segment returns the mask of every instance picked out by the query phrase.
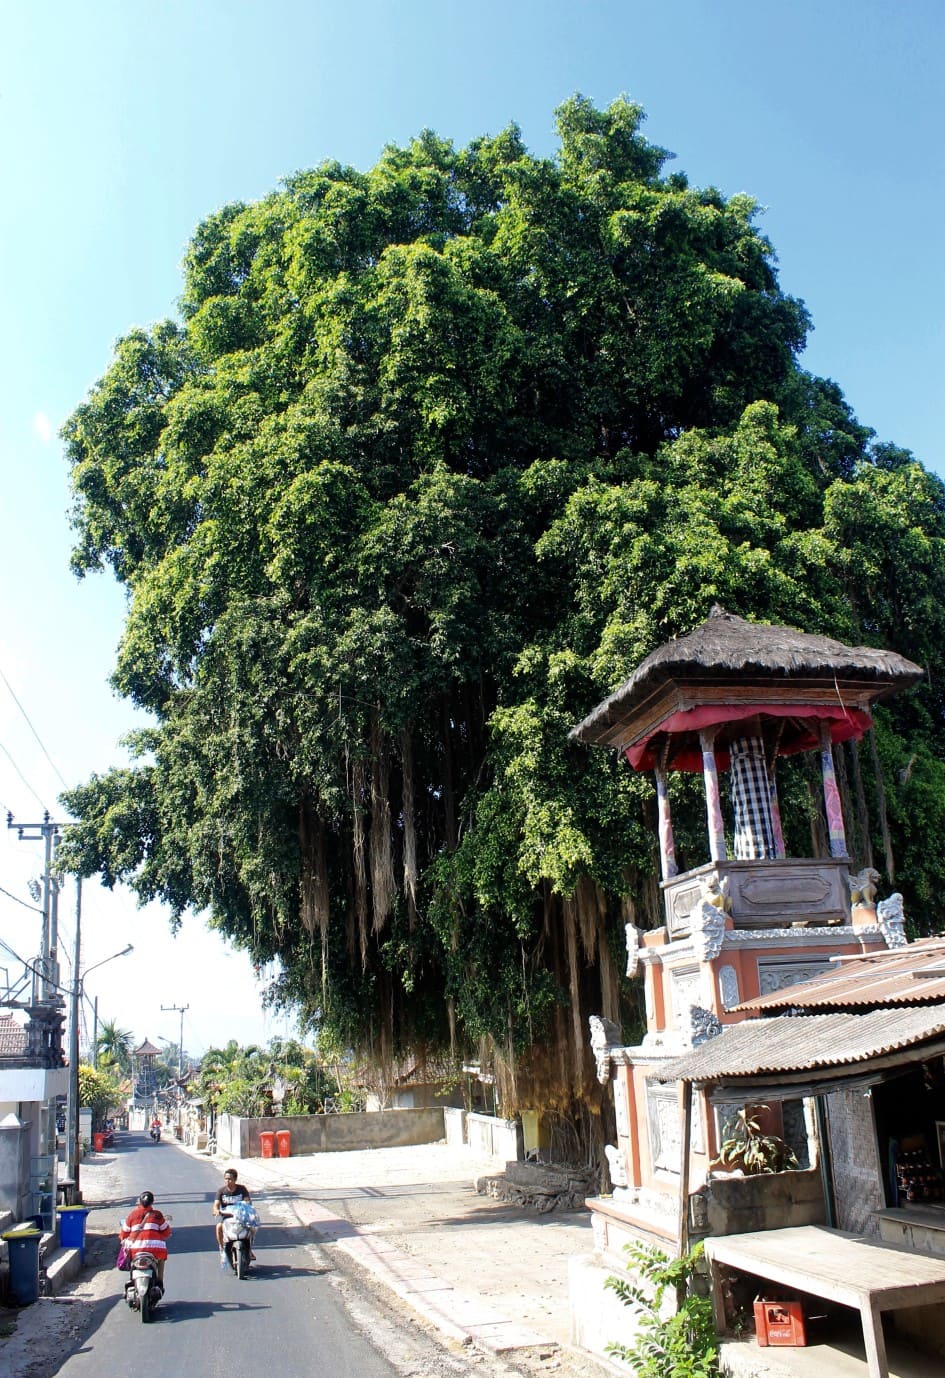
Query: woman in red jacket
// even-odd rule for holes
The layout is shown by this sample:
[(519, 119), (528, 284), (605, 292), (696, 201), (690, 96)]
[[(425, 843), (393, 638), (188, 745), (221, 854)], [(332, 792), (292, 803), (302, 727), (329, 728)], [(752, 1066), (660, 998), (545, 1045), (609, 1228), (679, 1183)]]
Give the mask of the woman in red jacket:
[(160, 1211), (154, 1208), (154, 1197), (152, 1192), (146, 1191), (139, 1196), (137, 1205), (128, 1213), (120, 1228), (120, 1239), (130, 1254), (145, 1250), (153, 1255), (157, 1264), (158, 1280), (163, 1288), (164, 1269), (167, 1255), (167, 1240), (171, 1233), (170, 1225)]

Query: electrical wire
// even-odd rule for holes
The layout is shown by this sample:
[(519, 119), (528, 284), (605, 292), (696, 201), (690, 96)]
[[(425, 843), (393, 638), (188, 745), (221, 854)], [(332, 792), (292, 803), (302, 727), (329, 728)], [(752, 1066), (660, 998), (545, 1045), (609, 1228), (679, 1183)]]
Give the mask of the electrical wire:
[(20, 701), (9, 682), (1, 667), (0, 669), (0, 677), (21, 713), (47, 760), (62, 784), (64, 788), (68, 788), (68, 784), (53, 760)]
[(7, 757), (20, 779), (44, 810), (44, 811), (49, 812), (46, 804), (24, 775), (14, 758), (6, 746), (0, 741), (0, 749)]
[(4, 887), (0, 886), (0, 894), (4, 895), (23, 907), (28, 909), (43, 916), (45, 911), (41, 908), (28, 903), (17, 896), (8, 891)]

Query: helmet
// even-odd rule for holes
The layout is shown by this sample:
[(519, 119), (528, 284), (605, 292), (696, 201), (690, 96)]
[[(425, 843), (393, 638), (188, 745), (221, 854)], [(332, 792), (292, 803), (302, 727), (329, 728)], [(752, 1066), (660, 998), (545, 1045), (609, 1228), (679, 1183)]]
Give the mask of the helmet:
[(150, 1191), (144, 1191), (139, 1196), (138, 1201), (140, 1205), (146, 1208), (150, 1208), (154, 1202), (154, 1194)]

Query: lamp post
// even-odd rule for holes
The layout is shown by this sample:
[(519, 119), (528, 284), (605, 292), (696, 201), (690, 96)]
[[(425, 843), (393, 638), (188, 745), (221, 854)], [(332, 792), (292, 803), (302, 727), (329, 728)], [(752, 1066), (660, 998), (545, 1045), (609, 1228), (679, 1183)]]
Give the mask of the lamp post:
[(74, 980), (71, 992), (71, 1013), (69, 1067), (69, 1083), (67, 1125), (67, 1153), (68, 1175), (74, 1180), (76, 1200), (81, 1200), (80, 1181), (78, 1132), (79, 1093), (79, 1011), (84, 992), (84, 981), (90, 972), (117, 958), (130, 954), (134, 949), (130, 943), (123, 949), (95, 963), (80, 975), (81, 878), (77, 883), (74, 958), (73, 972)]

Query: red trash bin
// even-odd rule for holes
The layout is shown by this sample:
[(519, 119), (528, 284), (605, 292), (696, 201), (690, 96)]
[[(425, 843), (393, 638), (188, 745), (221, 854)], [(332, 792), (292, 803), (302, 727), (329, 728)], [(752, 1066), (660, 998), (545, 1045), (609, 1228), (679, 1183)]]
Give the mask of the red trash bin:
[(261, 1154), (262, 1158), (270, 1158), (274, 1157), (275, 1151), (275, 1136), (274, 1132), (266, 1131), (260, 1131)]
[(285, 1159), (291, 1155), (291, 1132), (288, 1130), (281, 1130), (276, 1132), (276, 1137), (278, 1149), (278, 1156)]
[(97, 1152), (103, 1152), (105, 1145), (105, 1136), (103, 1132), (93, 1132), (93, 1149)]

